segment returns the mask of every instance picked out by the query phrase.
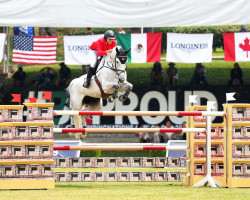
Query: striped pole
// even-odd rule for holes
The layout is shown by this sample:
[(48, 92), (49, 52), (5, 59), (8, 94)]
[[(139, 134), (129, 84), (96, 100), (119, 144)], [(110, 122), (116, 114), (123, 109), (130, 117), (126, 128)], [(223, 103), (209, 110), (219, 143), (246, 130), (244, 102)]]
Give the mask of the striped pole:
[(74, 132), (74, 133), (78, 132), (85, 133), (118, 133), (124, 133), (147, 132), (163, 132), (161, 133), (170, 132), (177, 132), (179, 133), (184, 132), (188, 133), (189, 132), (203, 132), (203, 133), (207, 130), (204, 128), (53, 128), (53, 132), (56, 133), (67, 133)]
[(82, 143), (81, 147), (82, 146), (146, 146), (144, 145), (149, 146), (168, 146), (168, 144), (166, 143), (145, 143), (147, 144), (143, 143)]
[(183, 146), (57, 146), (59, 147), (54, 147), (54, 150), (113, 150), (117, 151), (126, 150), (187, 150), (187, 147)]
[(92, 115), (105, 116), (226, 116), (226, 114), (225, 112), (215, 111), (209, 111), (211, 112), (203, 111), (86, 111), (66, 110), (54, 110), (54, 116), (61, 115)]

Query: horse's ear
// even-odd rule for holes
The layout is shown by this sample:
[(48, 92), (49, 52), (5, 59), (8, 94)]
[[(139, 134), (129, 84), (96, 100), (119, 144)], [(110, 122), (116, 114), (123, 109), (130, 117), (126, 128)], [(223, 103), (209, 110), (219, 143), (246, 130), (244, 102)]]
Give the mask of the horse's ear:
[(116, 48), (116, 52), (119, 53), (119, 51), (117, 47)]
[(132, 49), (131, 48), (127, 50), (126, 49), (125, 54), (130, 53), (128, 52)]

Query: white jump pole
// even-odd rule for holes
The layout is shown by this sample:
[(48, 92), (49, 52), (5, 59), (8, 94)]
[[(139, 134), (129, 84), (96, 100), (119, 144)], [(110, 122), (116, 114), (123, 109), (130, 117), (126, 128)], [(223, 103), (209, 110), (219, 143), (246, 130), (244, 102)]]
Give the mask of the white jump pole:
[(53, 147), (54, 150), (110, 150), (114, 151), (129, 150), (165, 150), (187, 150), (187, 147), (181, 146), (113, 146), (109, 145), (111, 146), (63, 146)]
[(168, 146), (168, 144), (166, 143), (82, 143), (81, 147), (82, 146)]
[(87, 111), (67, 110), (54, 110), (54, 116), (67, 115), (73, 115), (71, 116), (78, 115), (89, 115), (94, 116), (92, 115), (105, 116), (226, 116), (226, 114), (225, 112), (215, 111), (211, 112), (197, 111)]
[(178, 133), (184, 132), (188, 133), (189, 132), (206, 132), (206, 129), (204, 128), (53, 128), (53, 133), (74, 133), (78, 132), (85, 133), (126, 133), (145, 132), (160, 132), (164, 133), (165, 132), (180, 132)]
[[(206, 136), (206, 177), (197, 183), (193, 185), (194, 187), (205, 186), (208, 184), (210, 184), (211, 187), (216, 187), (216, 185), (221, 186), (222, 186), (222, 184), (216, 180), (212, 178), (211, 172), (212, 174), (211, 165), (211, 132), (212, 116), (207, 116), (206, 119), (206, 131), (207, 129)], [(214, 105), (215, 102), (211, 101), (208, 101), (207, 104), (207, 111), (211, 111), (213, 109)]]

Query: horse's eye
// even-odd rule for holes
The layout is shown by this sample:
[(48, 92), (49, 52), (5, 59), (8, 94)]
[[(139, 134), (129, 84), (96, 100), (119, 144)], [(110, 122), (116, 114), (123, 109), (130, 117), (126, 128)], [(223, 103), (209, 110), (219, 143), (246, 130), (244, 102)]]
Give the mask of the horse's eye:
[(116, 61), (117, 64), (120, 62)]

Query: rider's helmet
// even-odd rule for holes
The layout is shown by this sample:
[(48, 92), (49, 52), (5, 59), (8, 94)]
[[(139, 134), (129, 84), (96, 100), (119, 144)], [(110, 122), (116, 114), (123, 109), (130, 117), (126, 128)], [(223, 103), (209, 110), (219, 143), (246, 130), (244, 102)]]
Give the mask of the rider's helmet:
[(111, 30), (107, 30), (104, 34), (104, 38), (107, 39), (107, 38), (112, 39), (116, 39), (115, 33)]

